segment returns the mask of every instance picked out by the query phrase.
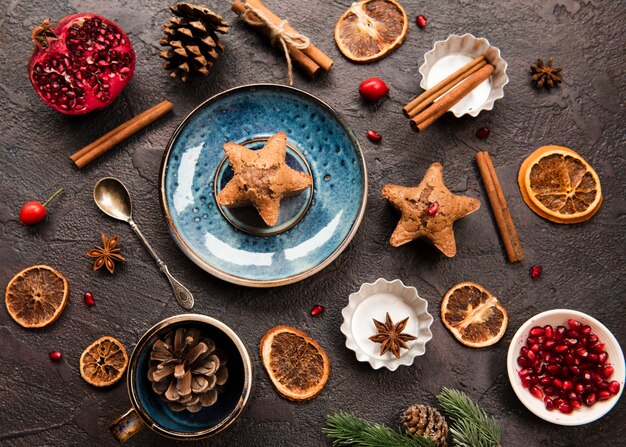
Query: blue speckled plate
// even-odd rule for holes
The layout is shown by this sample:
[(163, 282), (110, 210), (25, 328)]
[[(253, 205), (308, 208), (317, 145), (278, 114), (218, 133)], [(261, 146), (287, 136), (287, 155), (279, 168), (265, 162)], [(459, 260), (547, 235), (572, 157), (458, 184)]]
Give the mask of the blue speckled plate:
[[(342, 252), (355, 234), (364, 214), (367, 194), (367, 178), (365, 161), (357, 139), (340, 116), (326, 104), (306, 92), (282, 85), (254, 84), (229, 90), (210, 98), (193, 111), (179, 126), (170, 140), (162, 162), (160, 185), (162, 204), (171, 233), (183, 252), (200, 267), (219, 278), (238, 284), (257, 287), (267, 287), (288, 284), (304, 279), (323, 269)], [(282, 200), (279, 223), (274, 227), (265, 227), (253, 207), (221, 209), (215, 202), (215, 194), (233, 175), (223, 152), (223, 144), (229, 140), (253, 148), (261, 148), (268, 137), (283, 130), (288, 140), (287, 162), (293, 168), (311, 173), (313, 180), (313, 190)]]

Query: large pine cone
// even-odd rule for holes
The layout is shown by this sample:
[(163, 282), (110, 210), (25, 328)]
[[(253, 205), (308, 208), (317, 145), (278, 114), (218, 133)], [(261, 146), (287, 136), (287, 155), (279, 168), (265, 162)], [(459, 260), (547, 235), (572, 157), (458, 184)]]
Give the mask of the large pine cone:
[(424, 436), (431, 438), (437, 447), (447, 447), (447, 443), (446, 439), (448, 432), (448, 427), (444, 416), (439, 413), (439, 411), (429, 406), (419, 405), (413, 405), (405, 410), (401, 418), (403, 428), (409, 433)]
[(180, 328), (175, 331), (169, 332), (164, 339), (157, 340), (153, 345), (150, 357), (150, 368), (148, 372), (148, 378), (152, 383), (153, 390), (165, 400), (173, 411), (181, 411), (185, 409), (193, 413), (200, 411), (204, 407), (212, 406), (218, 399), (218, 391), (225, 383), (228, 377), (225, 356), (216, 354), (215, 344), (212, 340), (202, 336), (198, 329), (190, 329)]
[(166, 51), (162, 51), (159, 56), (167, 61), (163, 66), (168, 70), (172, 70), (170, 76), (173, 78), (180, 77), (183, 81), (187, 81), (189, 75), (197, 73), (207, 76), (210, 68), (224, 50), (224, 45), (220, 41), (216, 33), (228, 33), (228, 24), (220, 16), (204, 6), (198, 6), (187, 3), (181, 3), (169, 8), (178, 17), (172, 17), (163, 27), (165, 35), (161, 41), (161, 45), (171, 47)]

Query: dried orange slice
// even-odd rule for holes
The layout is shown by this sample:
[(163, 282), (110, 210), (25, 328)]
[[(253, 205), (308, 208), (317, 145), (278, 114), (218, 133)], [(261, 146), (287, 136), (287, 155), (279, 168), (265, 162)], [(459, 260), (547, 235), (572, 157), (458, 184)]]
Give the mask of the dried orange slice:
[(341, 52), (350, 60), (363, 63), (373, 61), (383, 57), (402, 43), (407, 35), (408, 27), (408, 17), (402, 6), (393, 0), (363, 0), (355, 3), (340, 17), (335, 27), (335, 40)]
[(46, 326), (55, 321), (61, 314), (67, 302), (68, 292), (68, 283), (65, 277), (52, 267), (45, 265), (36, 265), (27, 268), (16, 274), (7, 285), (5, 296), (6, 307), (10, 316), (20, 325), (27, 328), (38, 328)]
[(298, 401), (308, 400), (319, 394), (328, 380), (330, 371), (330, 362), (325, 352), (318, 343), (303, 332), (294, 328), (286, 326), (278, 326), (268, 331), (263, 337), (260, 344), (260, 351), (263, 364), (279, 394), (288, 399)]
[(117, 382), (123, 375), (128, 364), (128, 356), (121, 342), (110, 336), (104, 336), (94, 342), (84, 350), (80, 358), (80, 369), (81, 375), (85, 381), (92, 385), (99, 387), (109, 386)]
[(549, 220), (559, 223), (576, 223), (590, 219), (598, 210), (602, 202), (602, 197), (600, 181), (596, 172), (579, 154), (569, 148), (558, 146), (545, 146), (538, 149), (525, 159), (520, 168), (518, 176), (519, 187), (525, 202), (535, 213)]
[(460, 342), (467, 346), (477, 348), (489, 346), (500, 340), (505, 333), (508, 323), (508, 314), (497, 298), (480, 285), (470, 282), (463, 282), (451, 288), (445, 295), (441, 305), (441, 315), (444, 324)]

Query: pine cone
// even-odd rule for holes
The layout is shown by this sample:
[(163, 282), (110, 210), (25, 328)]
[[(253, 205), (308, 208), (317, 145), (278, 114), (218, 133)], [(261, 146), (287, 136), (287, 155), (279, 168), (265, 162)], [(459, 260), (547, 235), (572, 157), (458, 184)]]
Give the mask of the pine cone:
[(218, 399), (218, 391), (225, 383), (228, 377), (225, 357), (216, 355), (215, 344), (212, 340), (202, 336), (198, 329), (190, 329), (180, 328), (175, 331), (169, 332), (164, 339), (157, 340), (153, 345), (150, 357), (150, 368), (148, 372), (148, 378), (152, 383), (152, 389), (165, 401), (173, 411), (181, 411), (185, 409), (193, 413), (200, 411), (204, 407), (212, 406)]
[(216, 32), (224, 34), (228, 32), (228, 23), (223, 21), (222, 17), (205, 7), (184, 3), (179, 3), (169, 9), (178, 17), (172, 17), (163, 27), (165, 35), (160, 42), (161, 45), (171, 47), (166, 51), (162, 51), (159, 56), (167, 61), (163, 66), (167, 70), (174, 70), (169, 74), (173, 78), (180, 77), (185, 83), (191, 74), (198, 73), (207, 76), (210, 68), (224, 50), (224, 46), (217, 36)]
[(441, 447), (446, 447), (447, 443), (446, 439), (448, 431), (447, 423), (443, 415), (440, 414), (439, 411), (429, 406), (419, 405), (413, 405), (405, 410), (401, 418), (403, 428), (409, 433), (428, 437), (432, 439), (436, 446)]

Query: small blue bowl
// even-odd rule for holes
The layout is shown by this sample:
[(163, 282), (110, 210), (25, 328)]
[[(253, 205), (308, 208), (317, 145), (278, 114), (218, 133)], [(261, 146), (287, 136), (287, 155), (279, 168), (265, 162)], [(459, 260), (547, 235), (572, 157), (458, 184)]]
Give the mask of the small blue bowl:
[[(311, 276), (331, 263), (346, 247), (357, 231), (365, 211), (367, 192), (367, 175), (365, 161), (357, 139), (341, 117), (330, 107), (310, 94), (291, 87), (269, 84), (254, 84), (231, 89), (210, 98), (189, 114), (178, 127), (168, 145), (162, 164), (160, 182), (161, 202), (173, 238), (187, 256), (207, 272), (232, 283), (256, 287), (268, 287), (292, 283)], [(313, 188), (299, 195), (283, 199), (278, 225), (266, 227), (253, 207), (228, 208), (217, 206), (215, 195), (233, 176), (223, 150), (224, 143), (230, 141), (255, 149), (261, 148), (270, 136), (281, 131), (287, 134), (287, 165), (313, 176)]]
[[(251, 392), (253, 380), (253, 367), (251, 358), (244, 344), (234, 332), (222, 322), (207, 316), (195, 314), (182, 314), (165, 319), (148, 330), (141, 338), (131, 354), (127, 376), (128, 391), (133, 408), (113, 423), (111, 430), (118, 440), (124, 441), (145, 425), (165, 437), (182, 440), (196, 440), (215, 435), (230, 426), (239, 416), (248, 402)], [(154, 391), (148, 377), (151, 350), (155, 341), (171, 331), (181, 327), (199, 329), (203, 335), (209, 337), (225, 354), (227, 361), (228, 379), (215, 404), (196, 413), (191, 413), (187, 411), (175, 412)]]

